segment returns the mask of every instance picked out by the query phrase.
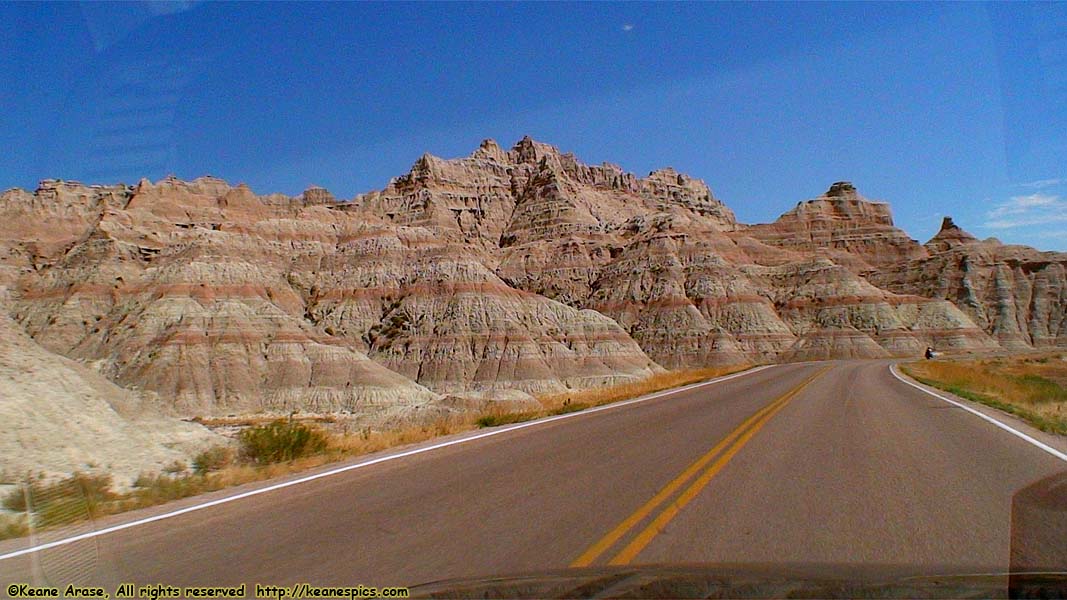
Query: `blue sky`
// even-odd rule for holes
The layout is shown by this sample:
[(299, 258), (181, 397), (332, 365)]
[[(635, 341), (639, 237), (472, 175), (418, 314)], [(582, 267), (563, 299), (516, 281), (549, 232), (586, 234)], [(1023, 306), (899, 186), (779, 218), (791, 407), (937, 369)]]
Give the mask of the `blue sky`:
[(425, 151), (446, 157), (467, 155), (487, 136), (508, 147), (527, 133), (593, 163), (609, 160), (639, 174), (667, 165), (700, 178), (746, 222), (766, 222), (839, 180), (852, 180), (865, 196), (891, 202), (897, 224), (922, 242), (935, 233), (944, 214), (978, 236), (1067, 251), (1067, 4), (817, 4), (727, 3), (257, 4), (255, 3), (0, 4), (0, 187), (29, 187), (49, 176), (98, 183), (208, 174), (251, 185), (257, 192), (298, 193), (310, 184), (324, 185), (341, 198), (382, 187)]

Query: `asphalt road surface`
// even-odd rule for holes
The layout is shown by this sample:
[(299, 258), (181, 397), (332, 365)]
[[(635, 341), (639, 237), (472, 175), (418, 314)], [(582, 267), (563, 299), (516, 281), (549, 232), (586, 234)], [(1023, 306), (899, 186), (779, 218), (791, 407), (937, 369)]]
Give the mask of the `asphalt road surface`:
[[(120, 583), (223, 586), (241, 583), (407, 586), (448, 578), (510, 574), (586, 565), (729, 563), (909, 564), (924, 569), (959, 568), (1006, 571), (1010, 560), (1012, 495), (1038, 480), (1067, 470), (1067, 462), (963, 410), (897, 380), (884, 360), (781, 365), (625, 406), (575, 415), (391, 460), (32, 553), (0, 559), (0, 582), (34, 581), (65, 585), (68, 580), (111, 587)], [(204, 502), (193, 499), (92, 524), (95, 529)], [(26, 546), (25, 540), (0, 543), (0, 556)], [(228, 490), (208, 499), (234, 495)]]

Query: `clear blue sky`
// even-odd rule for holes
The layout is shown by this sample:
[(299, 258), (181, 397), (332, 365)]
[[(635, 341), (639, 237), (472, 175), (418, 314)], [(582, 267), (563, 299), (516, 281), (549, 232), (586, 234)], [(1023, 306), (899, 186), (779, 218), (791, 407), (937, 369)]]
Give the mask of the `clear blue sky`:
[(341, 198), (382, 187), (425, 151), (446, 157), (467, 155), (487, 136), (508, 147), (527, 133), (595, 164), (607, 159), (639, 174), (667, 165), (701, 178), (746, 222), (766, 222), (839, 179), (852, 180), (866, 197), (891, 201), (897, 223), (921, 242), (933, 235), (945, 213), (976, 235), (1067, 251), (1067, 3), (1051, 4), (741, 4), (707, 3), (286, 4), (146, 3), (0, 4), (0, 187), (34, 187), (39, 179), (54, 177), (100, 183), (210, 174), (251, 185), (257, 192), (298, 193), (310, 184), (324, 185)]

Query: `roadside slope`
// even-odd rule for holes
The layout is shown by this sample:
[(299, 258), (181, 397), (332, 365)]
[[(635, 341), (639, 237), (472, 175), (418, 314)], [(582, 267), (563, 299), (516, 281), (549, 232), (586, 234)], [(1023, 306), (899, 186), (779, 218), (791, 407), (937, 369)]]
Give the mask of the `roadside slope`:
[[(388, 585), (409, 585), (453, 577), (495, 575), (565, 567), (754, 414), (782, 397), (789, 400), (634, 559), (634, 563), (748, 562), (771, 563), (810, 561), (911, 565), (917, 571), (955, 567), (1007, 570), (1012, 495), (1035, 480), (1064, 470), (1066, 464), (983, 421), (892, 377), (885, 361), (837, 363), (804, 387), (825, 365), (797, 364), (773, 367), (730, 380), (615, 409), (575, 416), (371, 466), (96, 538), (102, 558), (94, 580), (105, 585), (123, 580), (218, 585), (244, 582)], [(0, 581), (16, 579), (28, 568), (26, 556), (0, 562)]]

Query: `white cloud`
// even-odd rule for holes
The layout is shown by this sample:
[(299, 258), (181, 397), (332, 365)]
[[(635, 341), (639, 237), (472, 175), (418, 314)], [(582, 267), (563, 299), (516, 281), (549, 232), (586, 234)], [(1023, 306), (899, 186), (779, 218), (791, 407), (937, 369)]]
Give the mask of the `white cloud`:
[(634, 25), (629, 23), (622, 25), (621, 29), (623, 30), (621, 31), (627, 32), (631, 31), (634, 29)]
[(1041, 189), (1062, 184), (1067, 183), (1067, 179), (1059, 178), (1053, 178), (1049, 179), (1045, 179), (1019, 184), (1023, 187), (1037, 189)]
[(1036, 193), (1026, 196), (1016, 196), (988, 211), (986, 215), (988, 220), (984, 225), (989, 228), (1002, 229), (1029, 226), (1067, 223), (1067, 201), (1063, 200), (1058, 196)]

